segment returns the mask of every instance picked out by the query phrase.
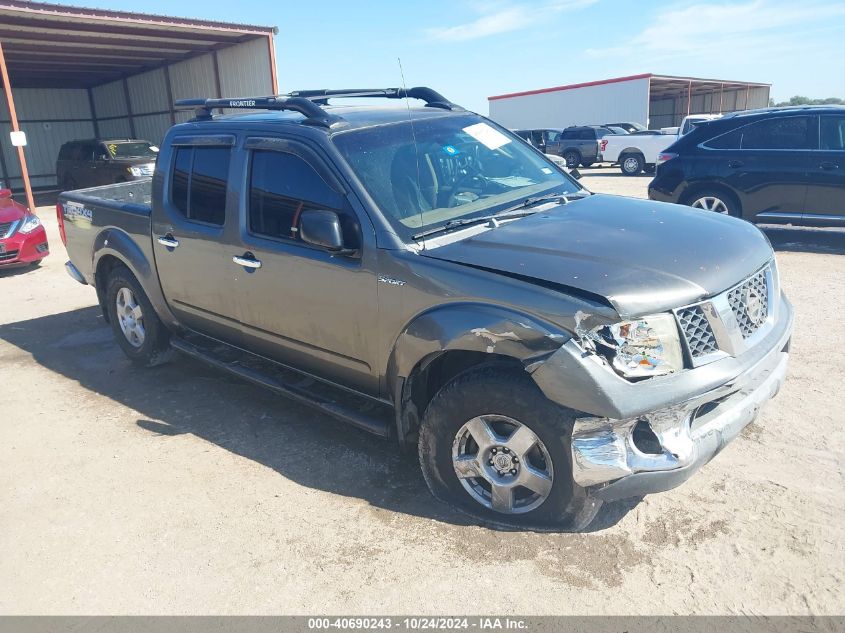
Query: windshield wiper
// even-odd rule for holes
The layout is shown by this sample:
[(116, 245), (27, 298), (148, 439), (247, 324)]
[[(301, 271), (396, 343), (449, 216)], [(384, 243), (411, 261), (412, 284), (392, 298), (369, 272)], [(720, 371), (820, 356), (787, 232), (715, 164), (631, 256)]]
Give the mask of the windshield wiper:
[(480, 224), (492, 221), (496, 221), (514, 219), (531, 215), (537, 212), (532, 210), (526, 210), (515, 212), (507, 212), (514, 210), (508, 209), (507, 211), (489, 215), (466, 218), (453, 219), (440, 226), (413, 235), (412, 239), (416, 240), (420, 238), (447, 231), (454, 228), (476, 224)]
[(572, 200), (582, 199), (593, 194), (585, 191), (580, 191), (575, 193), (558, 193), (526, 198), (516, 205), (503, 210), (495, 214), (466, 218), (453, 219), (440, 226), (413, 235), (412, 239), (416, 240), (420, 238), (447, 231), (454, 228), (487, 222), (521, 218), (538, 212), (530, 208), (540, 203), (555, 199), (558, 199), (565, 204)]

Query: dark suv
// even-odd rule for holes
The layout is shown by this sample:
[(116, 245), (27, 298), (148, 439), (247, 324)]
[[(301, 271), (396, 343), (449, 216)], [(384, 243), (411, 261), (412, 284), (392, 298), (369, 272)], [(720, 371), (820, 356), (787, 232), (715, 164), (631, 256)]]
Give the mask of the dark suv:
[(834, 226), (845, 226), (845, 107), (839, 106), (774, 108), (730, 114), (699, 126), (687, 135), (682, 137), (658, 157), (656, 176), (649, 185), (649, 197), (654, 200), (676, 202), (757, 222)]
[(561, 155), (566, 161), (567, 167), (574, 168), (580, 165), (588, 167), (594, 163), (602, 161), (599, 149), (600, 140), (605, 136), (614, 134), (613, 130), (600, 126), (575, 126), (566, 128), (554, 141), (547, 143), (546, 153)]
[(87, 139), (67, 142), (60, 149), (56, 165), (57, 181), (61, 188), (69, 190), (130, 181), (152, 176), (158, 149), (148, 141), (136, 139)]

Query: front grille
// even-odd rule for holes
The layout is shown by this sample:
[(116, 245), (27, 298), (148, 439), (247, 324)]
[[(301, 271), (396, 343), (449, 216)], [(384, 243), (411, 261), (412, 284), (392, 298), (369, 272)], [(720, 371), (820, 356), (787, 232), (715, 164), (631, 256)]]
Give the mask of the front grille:
[(700, 305), (696, 305), (676, 311), (677, 316), (688, 345), (690, 353), (693, 358), (699, 358), (719, 350), (713, 331)]
[(747, 338), (756, 332), (766, 321), (769, 311), (766, 269), (765, 268), (732, 290), (728, 294), (728, 300), (735, 317), (739, 325), (743, 338)]
[(11, 222), (0, 223), (0, 239), (4, 238), (9, 237), (12, 230), (17, 221), (9, 221)]
[(0, 253), (0, 262), (8, 261), (16, 259), (18, 255), (18, 251), (16, 250), (14, 251), (7, 251), (3, 253)]

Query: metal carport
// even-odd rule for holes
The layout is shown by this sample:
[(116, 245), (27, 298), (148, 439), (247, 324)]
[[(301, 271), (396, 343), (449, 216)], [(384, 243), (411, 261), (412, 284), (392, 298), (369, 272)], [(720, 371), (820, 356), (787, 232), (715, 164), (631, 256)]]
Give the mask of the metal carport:
[[(0, 179), (16, 190), (24, 189), (29, 207), (34, 208), (32, 189), (49, 189), (61, 184), (55, 180), (55, 161), (60, 145), (73, 139), (101, 137), (140, 137), (158, 143), (169, 126), (191, 115), (173, 110), (173, 101), (181, 98), (276, 94), (278, 90), (274, 43), (277, 27), (255, 26), (13, 0), (0, 0), (0, 73), (6, 98), (0, 102)], [(23, 130), (27, 137), (27, 147), (12, 148), (9, 132)]]

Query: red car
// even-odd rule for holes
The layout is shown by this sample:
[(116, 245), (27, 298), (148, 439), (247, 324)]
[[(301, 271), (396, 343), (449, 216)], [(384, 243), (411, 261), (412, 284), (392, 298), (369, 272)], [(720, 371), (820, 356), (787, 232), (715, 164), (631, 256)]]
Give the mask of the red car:
[(45, 230), (38, 217), (30, 212), (23, 206), (13, 200), (11, 189), (0, 189), (0, 268), (17, 265), (36, 264), (50, 253)]

